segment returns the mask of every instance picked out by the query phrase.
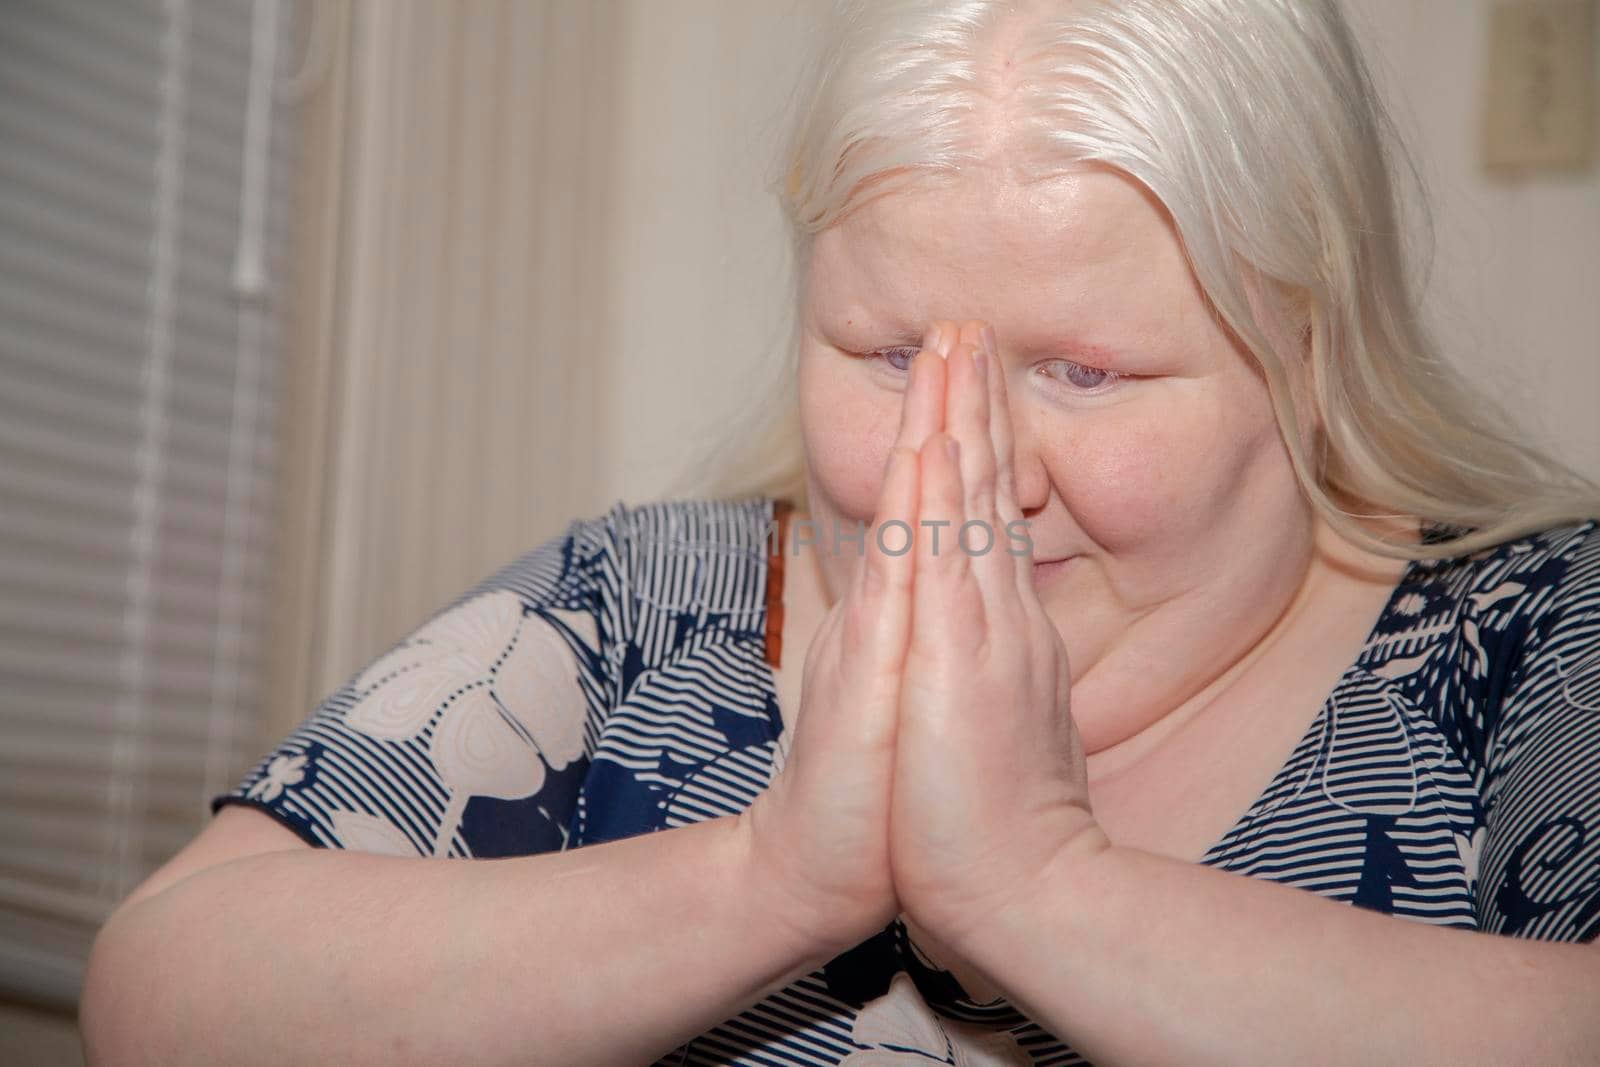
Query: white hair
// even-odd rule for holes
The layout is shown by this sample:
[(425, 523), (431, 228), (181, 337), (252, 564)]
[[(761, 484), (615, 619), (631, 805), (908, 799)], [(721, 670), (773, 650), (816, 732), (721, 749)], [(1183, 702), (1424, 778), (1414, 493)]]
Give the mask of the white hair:
[[(1428, 250), (1432, 240), (1424, 190), (1374, 86), (1337, 0), (837, 0), (822, 48), (802, 83), (776, 192), (790, 224), (793, 313), (798, 306), (814, 236), (868, 201), (916, 185), (954, 181), (966, 168), (999, 162), (1021, 183), (1088, 166), (1109, 167), (1145, 185), (1165, 207), (1212, 312), (1259, 364), (1299, 484), (1311, 504), (1347, 539), (1392, 558), (1432, 558), (1464, 554), (1555, 525), (1600, 516), (1600, 486), (1528, 443), (1507, 412), (1444, 359), (1420, 318), (1391, 170), (1398, 158), (1416, 184)], [(715, 497), (770, 495), (805, 506), (805, 467), (796, 388), (800, 317), (794, 314), (787, 352), (773, 364), (769, 389), (700, 471), (698, 490)], [(1353, 519), (1366, 516), (1422, 520), (1448, 529), (1420, 545), (1385, 540)], [(1003, 106), (1012, 125), (1002, 160), (986, 159), (985, 115)], [(1342, 503), (1380, 509), (1375, 513), (1346, 511)]]

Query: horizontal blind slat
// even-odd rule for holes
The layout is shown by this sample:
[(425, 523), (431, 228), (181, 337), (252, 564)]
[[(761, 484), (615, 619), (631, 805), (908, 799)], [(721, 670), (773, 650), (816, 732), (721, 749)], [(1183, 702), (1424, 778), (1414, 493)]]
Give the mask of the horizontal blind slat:
[[(38, 734), (53, 730), (63, 735), (86, 732), (85, 745), (104, 738), (104, 708), (118, 691), (116, 686), (95, 685), (78, 678), (56, 683), (18, 679), (7, 688), (5, 701), (0, 701), (0, 722), (18, 730)], [(214, 712), (214, 702), (209, 692), (202, 694), (178, 695), (163, 693), (160, 700), (145, 708), (145, 714), (162, 729), (181, 732), (183, 724), (205, 719)], [(242, 664), (235, 674), (241, 688), (252, 691), (261, 674), (249, 664)], [(6, 753), (0, 752), (0, 763), (4, 762)]]
[[(95, 818), (104, 817), (106, 804), (103, 783), (98, 789), (93, 781), (82, 777), (33, 768), (12, 768), (7, 771), (7, 780), (0, 793), (5, 803), (24, 809), (57, 810), (89, 815)], [(163, 823), (187, 830), (211, 798), (206, 793), (202, 769), (176, 778), (152, 778), (145, 783), (140, 803)]]
[(81, 39), (95, 41), (98, 47), (141, 56), (147, 65), (158, 65), (160, 61), (160, 13), (156, 6), (158, 0), (121, 0), (116, 4), (107, 4), (102, 0), (8, 0), (13, 16), (34, 19), (48, 19)]
[(54, 18), (6, 18), (3, 38), (8, 59), (17, 65), (33, 61), (58, 77), (40, 79), (50, 90), (81, 89), (92, 99), (143, 97), (151, 114), (158, 99), (159, 44), (155, 55), (124, 42), (97, 40)]
[[(0, 767), (23, 765), (77, 778), (88, 791), (104, 790), (107, 771), (114, 767), (116, 758), (109, 743), (85, 744), (82, 738), (49, 729), (28, 730), (18, 722), (15, 742), (0, 761)], [(140, 766), (147, 776), (173, 782), (202, 782), (209, 742), (205, 732), (181, 729), (151, 730), (150, 736), (141, 747)], [(44, 817), (50, 813), (20, 813), (13, 807), (0, 806), (0, 823), (8, 818), (26, 826), (34, 814)], [(9, 785), (0, 782), (0, 798)], [(52, 817), (65, 817), (56, 812)]]
[(64, 517), (74, 513), (81, 519), (106, 524), (126, 524), (132, 522), (133, 490), (124, 483), (113, 481), (102, 483), (61, 479), (58, 472), (47, 463), (37, 466), (10, 463), (0, 466), (0, 502), (7, 510), (14, 508), (38, 512), (49, 511)]
[[(7, 321), (10, 335), (0, 338), (0, 369), (7, 364), (62, 375), (92, 388), (136, 387), (140, 367), (133, 358), (120, 358), (135, 339), (115, 338), (115, 342), (95, 349), (84, 336), (71, 344), (49, 333), (51, 326), (66, 334), (75, 324), (47, 321), (43, 331), (24, 318), (7, 319), (4, 294), (0, 292), (0, 321)], [(187, 419), (198, 413), (220, 420), (231, 420), (234, 401), (232, 384), (195, 374), (168, 380), (169, 402)], [(275, 412), (277, 400), (272, 394), (263, 394), (257, 401), (262, 411)]]
[(85, 85), (62, 78), (38, 60), (8, 55), (7, 64), (0, 67), (0, 89), (10, 104), (3, 112), (6, 133), (16, 144), (26, 144), (49, 159), (57, 158), (84, 166), (104, 166), (111, 173), (135, 182), (148, 183), (149, 175), (138, 170), (138, 162), (150, 157), (155, 132), (153, 122), (136, 94), (123, 95), (107, 108)]
[[(103, 440), (118, 448), (138, 439), (139, 428), (138, 411), (127, 399), (80, 389), (71, 389), (47, 376), (8, 372), (0, 366), (0, 418), (19, 422), (43, 419), (48, 425), (70, 428), (73, 439)], [(168, 443), (184, 454), (206, 456), (226, 453), (232, 442), (233, 433), (230, 424), (214, 418), (176, 420), (168, 430)]]
[[(108, 315), (101, 309), (72, 303), (69, 299), (25, 277), (8, 279), (8, 284), (0, 293), (0, 320), (26, 328), (32, 326), (51, 340), (75, 338), (92, 353), (116, 353), (130, 360), (137, 359), (144, 326), (143, 316), (133, 321), (127, 316)], [(6, 348), (17, 353), (27, 352), (26, 346), (8, 342)]]
[(87, 924), (86, 933), (90, 937), (104, 919), (109, 901), (92, 891), (65, 891), (52, 887), (43, 887), (13, 876), (0, 875), (0, 907), (9, 906), (25, 910), (33, 910), (43, 915), (68, 917)]
[[(121, 686), (125, 681), (116, 664), (92, 657), (78, 656), (48, 648), (26, 651), (0, 644), (0, 673), (8, 674), (24, 683), (91, 684)], [(159, 661), (148, 664), (144, 683), (151, 700), (164, 699), (168, 694), (209, 699), (212, 687), (210, 670)]]
[[(0, 450), (34, 456), (38, 460), (90, 475), (132, 477), (136, 459), (134, 454), (109, 442), (72, 435), (65, 430), (40, 422), (25, 426), (0, 419)], [(197, 451), (186, 455), (170, 454), (164, 456), (166, 488), (174, 492), (225, 498), (229, 474), (228, 458), (225, 449), (220, 453)], [(276, 471), (260, 469), (247, 472), (241, 483), (252, 493), (262, 491), (271, 481)]]
[(86, 566), (91, 566), (97, 561), (104, 561), (108, 568), (114, 567), (119, 573), (125, 572), (130, 548), (128, 530), (77, 524), (69, 526), (52, 522), (35, 512), (8, 511), (0, 512), (0, 553), (19, 559), (41, 547), (52, 547), (55, 559), (74, 559)]
[(42, 241), (14, 235), (0, 246), (0, 276), (13, 285), (17, 279), (27, 277), (42, 285), (63, 288), (70, 286), (81, 298), (112, 306), (130, 318), (142, 318), (146, 310), (146, 291), (126, 269), (117, 269), (96, 257), (74, 254), (58, 241)]
[(53, 164), (40, 153), (19, 151), (0, 157), (0, 224), (11, 242), (35, 248), (54, 247), (59, 255), (132, 275), (141, 269), (147, 256), (148, 228), (148, 182), (110, 175), (84, 167)]
[[(107, 611), (103, 606), (58, 598), (48, 599), (11, 596), (0, 602), (0, 635), (8, 632), (34, 640), (103, 644), (108, 648), (114, 647), (126, 636), (121, 614)], [(149, 623), (149, 641), (154, 651), (192, 662), (209, 662), (218, 640), (230, 633), (230, 627), (217, 622), (218, 605), (214, 597), (201, 618), (175, 609), (166, 596)], [(233, 654), (241, 659), (254, 654), (247, 649)]]
[(139, 440), (140, 423), (137, 409), (125, 397), (65, 388), (47, 378), (13, 373), (0, 374), (0, 417), (34, 420), (44, 420), (71, 428), (74, 434), (104, 439), (120, 444)]

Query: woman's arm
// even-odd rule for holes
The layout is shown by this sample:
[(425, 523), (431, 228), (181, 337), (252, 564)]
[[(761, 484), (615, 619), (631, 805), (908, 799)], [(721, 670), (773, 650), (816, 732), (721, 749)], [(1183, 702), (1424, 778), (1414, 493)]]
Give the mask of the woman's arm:
[(1100, 1065), (1159, 1063), (1250, 1065), (1296, 1062), (1416, 1065), (1474, 1063), (1563, 1065), (1600, 1064), (1600, 944), (1537, 941), (1419, 923), (1336, 902), (1313, 892), (1110, 844), (1097, 852), (1064, 854), (1013, 907), (988, 916), (956, 949), (1000, 986), (1016, 1007)]
[[(790, 920), (783, 893), (750, 860), (744, 818), (730, 816), (564, 852), (506, 859), (445, 861), (294, 847), (231, 859), (129, 900), (104, 927), (94, 947), (82, 1004), (82, 1030), (92, 1064), (472, 1063), (646, 1064), (819, 966), (843, 948)], [(247, 809), (226, 809), (212, 822), (260, 820), (267, 817)]]

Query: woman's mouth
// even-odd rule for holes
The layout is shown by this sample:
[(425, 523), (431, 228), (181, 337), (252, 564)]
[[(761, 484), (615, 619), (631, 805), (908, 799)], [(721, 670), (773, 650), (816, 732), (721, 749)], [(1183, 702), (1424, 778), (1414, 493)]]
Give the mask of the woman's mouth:
[(1050, 581), (1066, 570), (1077, 557), (1070, 556), (1054, 560), (1038, 561), (1033, 564), (1033, 578), (1036, 586)]

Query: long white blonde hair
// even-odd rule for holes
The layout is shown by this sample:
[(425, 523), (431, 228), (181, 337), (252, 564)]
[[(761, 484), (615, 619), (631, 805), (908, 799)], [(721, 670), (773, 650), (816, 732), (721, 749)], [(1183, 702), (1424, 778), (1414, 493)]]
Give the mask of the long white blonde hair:
[[(1110, 167), (1144, 184), (1164, 204), (1211, 310), (1259, 364), (1298, 481), (1309, 502), (1347, 539), (1391, 558), (1435, 558), (1467, 553), (1556, 525), (1600, 516), (1600, 486), (1528, 443), (1508, 413), (1445, 360), (1422, 321), (1409, 256), (1433, 245), (1424, 191), (1336, 0), (837, 0), (819, 51), (799, 87), (780, 171), (770, 182), (789, 223), (792, 315), (787, 350), (772, 364), (767, 389), (710, 454), (697, 458), (679, 492), (721, 498), (769, 495), (806, 507), (805, 464), (796, 389), (800, 298), (814, 236), (869, 200), (920, 183), (949, 181), (983, 158), (981, 117), (1001, 89), (1014, 126), (1006, 163), (1029, 181), (1084, 165)], [(1420, 519), (1440, 528), (1421, 545), (1385, 540), (1354, 519), (1367, 516)], [(1397, 160), (1416, 184), (1421, 246), (1407, 249), (1393, 177)], [(1305, 397), (1320, 416), (1322, 432), (1309, 433)], [(1378, 508), (1376, 513), (1346, 511), (1340, 501)]]

